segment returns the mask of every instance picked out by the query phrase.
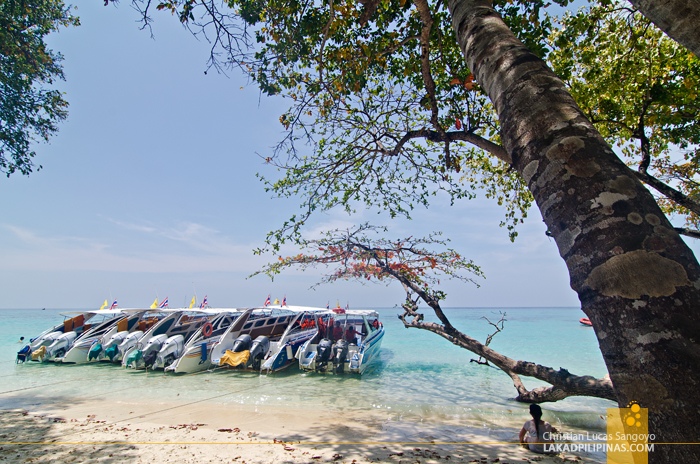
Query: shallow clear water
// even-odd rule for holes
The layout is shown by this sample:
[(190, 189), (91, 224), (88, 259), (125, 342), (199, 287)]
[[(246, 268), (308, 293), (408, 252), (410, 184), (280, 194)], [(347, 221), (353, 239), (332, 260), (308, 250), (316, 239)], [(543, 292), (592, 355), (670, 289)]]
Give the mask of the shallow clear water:
[[(527, 405), (512, 401), (516, 393), (510, 378), (498, 369), (469, 362), (476, 356), (451, 344), (437, 335), (413, 329), (405, 329), (396, 316), (399, 309), (378, 309), (386, 330), (380, 354), (362, 377), (303, 374), (294, 366), (284, 372), (263, 376), (252, 373), (207, 372), (196, 375), (176, 375), (132, 370), (109, 364), (64, 365), (34, 363), (14, 364), (20, 336), (30, 338), (64, 319), (57, 310), (0, 310), (0, 408), (27, 408), (63, 401), (76, 401), (88, 397), (106, 397), (118, 401), (195, 401), (209, 398), (211, 402), (227, 404), (233, 403), (333, 410), (378, 409), (390, 412), (398, 418), (435, 422), (444, 421), (477, 424), (495, 430), (504, 427), (518, 427), (528, 418)], [(490, 347), (512, 358), (531, 361), (555, 368), (563, 367), (576, 374), (601, 377), (607, 373), (592, 329), (581, 325), (578, 321), (584, 315), (578, 308), (503, 308), (508, 315), (505, 330), (494, 337)], [(616, 407), (611, 401), (579, 397), (543, 406), (546, 421), (584, 430), (602, 430), (605, 426), (603, 419), (606, 407)], [(491, 329), (483, 317), (496, 321), (500, 316), (497, 309), (471, 308), (446, 309), (446, 314), (457, 328), (483, 342)], [(544, 383), (524, 379), (528, 389)]]

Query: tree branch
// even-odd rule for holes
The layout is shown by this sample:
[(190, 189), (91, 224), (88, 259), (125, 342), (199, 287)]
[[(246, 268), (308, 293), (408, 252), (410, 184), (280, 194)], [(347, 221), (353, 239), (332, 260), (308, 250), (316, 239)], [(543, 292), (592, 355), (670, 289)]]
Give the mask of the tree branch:
[(644, 183), (652, 187), (660, 193), (681, 206), (700, 216), (700, 204), (691, 199), (686, 195), (645, 172), (637, 171), (631, 171)]
[(433, 142), (448, 142), (463, 141), (468, 142), (488, 152), (509, 165), (512, 165), (512, 160), (510, 156), (503, 147), (475, 134), (463, 131), (445, 132), (442, 133), (426, 129), (408, 131), (391, 151), (386, 154), (392, 156), (397, 156), (400, 151), (409, 140), (417, 138), (424, 138)]
[(551, 388), (536, 389), (529, 393), (522, 384), (514, 381), (514, 385), (519, 394), (516, 400), (526, 402), (547, 402), (556, 401), (571, 396), (592, 396), (617, 401), (610, 378), (597, 379), (591, 376), (577, 376), (562, 367), (558, 370), (530, 362), (513, 360), (491, 349), (472, 338), (451, 327), (445, 327), (435, 323), (422, 322), (415, 319), (409, 322), (404, 317), (417, 314), (414, 309), (407, 310), (404, 305), (405, 313), (399, 317), (407, 328), (417, 328), (430, 331), (448, 340), (454, 344), (470, 351), (486, 359), (512, 377), (520, 375), (533, 377), (551, 384)]
[(684, 235), (693, 238), (700, 239), (700, 231), (687, 228), (679, 227), (675, 227), (674, 230), (681, 235)]
[[(461, 270), (467, 270), (480, 275), (480, 270), (453, 250), (439, 253), (420, 248), (424, 244), (445, 244), (432, 236), (422, 239), (411, 238), (392, 242), (385, 240), (372, 240), (364, 234), (379, 229), (366, 224), (352, 230), (327, 232), (323, 239), (304, 241), (304, 247), (322, 253), (318, 255), (299, 254), (293, 257), (279, 258), (279, 262), (268, 264), (263, 271), (271, 277), (287, 267), (298, 266), (305, 268), (321, 265), (337, 265), (337, 269), (328, 275), (323, 281), (330, 282), (340, 279), (383, 280), (389, 277), (400, 282), (406, 292), (406, 301), (402, 306), (404, 312), (398, 316), (406, 328), (416, 328), (433, 332), (454, 344), (486, 359), (511, 377), (518, 392), (517, 401), (538, 402), (556, 401), (569, 396), (591, 396), (617, 401), (610, 378), (597, 379), (591, 376), (577, 376), (562, 368), (558, 370), (530, 362), (512, 359), (499, 353), (461, 332), (452, 325), (438, 302), (446, 297), (443, 292), (431, 288), (431, 283), (439, 283), (435, 274), (442, 274), (465, 281), (471, 280), (457, 274)], [(552, 384), (551, 388), (540, 388), (528, 391), (518, 378), (522, 375), (536, 378)], [(424, 301), (434, 312), (441, 323), (425, 322), (423, 315), (417, 311), (417, 303), (419, 299)]]

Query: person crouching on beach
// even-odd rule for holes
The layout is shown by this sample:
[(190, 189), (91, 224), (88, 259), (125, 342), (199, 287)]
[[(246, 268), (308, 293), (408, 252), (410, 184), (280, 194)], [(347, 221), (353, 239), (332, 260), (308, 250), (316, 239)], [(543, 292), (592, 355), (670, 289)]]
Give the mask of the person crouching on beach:
[(520, 443), (527, 445), (530, 451), (541, 453), (546, 453), (544, 443), (552, 443), (553, 441), (551, 437), (553, 430), (552, 426), (547, 422), (541, 420), (542, 414), (542, 410), (540, 406), (536, 404), (531, 404), (529, 410), (533, 420), (527, 421), (521, 430), (519, 436)]

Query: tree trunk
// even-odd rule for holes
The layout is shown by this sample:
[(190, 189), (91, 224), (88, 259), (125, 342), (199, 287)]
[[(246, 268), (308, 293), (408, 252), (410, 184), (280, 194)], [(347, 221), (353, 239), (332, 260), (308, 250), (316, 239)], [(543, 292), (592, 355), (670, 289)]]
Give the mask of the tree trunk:
[[(592, 322), (621, 407), (634, 400), (649, 410), (649, 429), (659, 443), (691, 443), (697, 441), (697, 417), (700, 399), (700, 268), (693, 254), (666, 218), (650, 194), (626, 165), (620, 161), (578, 107), (560, 79), (516, 38), (486, 0), (448, 0), (458, 41), (469, 68), (490, 97), (499, 115), (503, 143), (516, 168), (526, 181), (568, 267), (571, 286), (578, 294), (583, 310)], [(653, 462), (695, 462), (700, 454), (700, 448), (678, 445), (658, 445), (649, 456)]]
[(674, 40), (685, 47), (700, 58), (700, 0), (628, 0), (636, 8), (647, 18)]

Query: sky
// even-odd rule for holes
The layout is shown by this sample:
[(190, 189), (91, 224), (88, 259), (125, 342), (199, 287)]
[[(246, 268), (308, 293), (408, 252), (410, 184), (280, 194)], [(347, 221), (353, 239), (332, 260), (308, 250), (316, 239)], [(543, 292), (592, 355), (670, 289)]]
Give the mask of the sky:
[[(195, 38), (166, 13), (154, 13), (153, 35), (139, 29), (137, 13), (124, 1), (117, 7), (94, 0), (75, 1), (81, 26), (50, 35), (49, 46), (63, 54), (66, 81), (58, 84), (70, 104), (68, 118), (48, 144), (37, 144), (35, 161), (44, 168), (28, 176), (15, 175), (0, 180), (0, 308), (96, 308), (106, 299), (116, 299), (120, 307), (145, 307), (168, 296), (171, 307), (188, 304), (194, 294), (215, 307), (243, 307), (263, 304), (268, 294), (281, 300), (285, 294), (289, 304), (320, 306), (338, 303), (352, 307), (392, 307), (404, 299), (402, 286), (340, 282), (312, 288), (322, 272), (289, 271), (271, 281), (266, 276), (247, 277), (277, 256), (254, 256), (252, 250), (263, 245), (266, 234), (295, 213), (301, 200), (271, 198), (255, 174), (273, 177), (281, 175), (263, 161), (283, 134), (278, 118), (288, 106), (283, 98), (263, 96), (239, 74), (204, 73), (209, 50), (207, 42)], [(514, 244), (499, 224), (506, 211), (481, 196), (475, 201), (459, 201), (453, 206), (440, 195), (427, 210), (416, 211), (412, 220), (392, 219), (375, 211), (361, 211), (353, 217), (336, 210), (317, 214), (309, 228), (310, 233), (367, 222), (390, 227), (389, 237), (421, 236), (439, 230), (452, 240), (450, 246), (482, 267), (486, 277), (477, 281), (480, 287), (459, 282), (441, 282), (448, 295), (444, 307), (580, 306), (576, 294), (570, 289), (567, 271), (553, 240), (548, 238), (538, 210), (533, 207)]]

